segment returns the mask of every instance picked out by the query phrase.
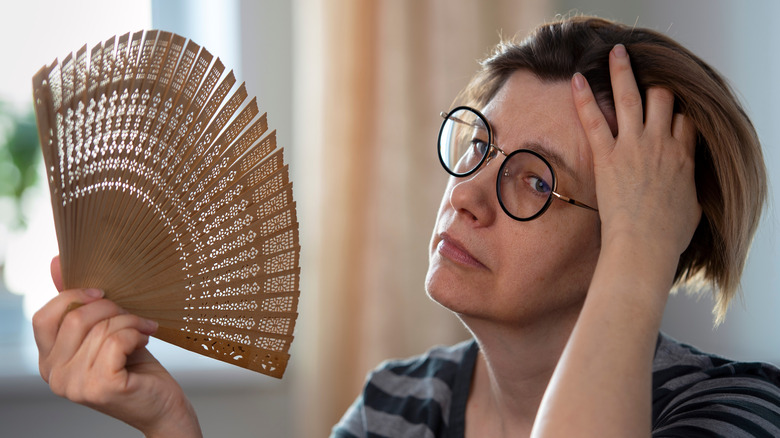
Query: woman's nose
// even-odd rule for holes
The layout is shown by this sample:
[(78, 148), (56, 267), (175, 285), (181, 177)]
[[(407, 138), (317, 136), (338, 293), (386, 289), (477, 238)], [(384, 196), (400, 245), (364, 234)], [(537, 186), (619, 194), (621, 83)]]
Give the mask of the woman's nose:
[(463, 214), (477, 226), (487, 226), (495, 220), (498, 206), (496, 196), (496, 181), (499, 164), (492, 162), (497, 153), (493, 148), (483, 164), (475, 173), (465, 177), (451, 177), (449, 197), (449, 201), (454, 210), (459, 214)]

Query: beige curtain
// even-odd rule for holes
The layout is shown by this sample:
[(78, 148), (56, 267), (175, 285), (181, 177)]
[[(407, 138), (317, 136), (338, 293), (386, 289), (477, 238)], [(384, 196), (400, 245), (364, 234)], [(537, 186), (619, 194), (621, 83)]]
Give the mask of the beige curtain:
[(526, 31), (549, 17), (546, 2), (539, 0), (398, 1), (342, 0), (299, 0), (295, 5), (294, 107), (296, 183), (303, 249), (301, 316), (293, 351), (296, 366), (294, 378), (298, 436), (326, 436), (360, 391), (367, 372), (385, 359), (419, 354), (437, 343), (450, 344), (469, 337), (455, 317), (425, 297), (424, 280), (427, 267), (428, 243), (446, 178), (436, 156), (435, 146), (440, 120), (439, 112), (448, 110), (454, 97), (477, 69), (477, 63), (499, 39), (499, 33), (507, 36)]

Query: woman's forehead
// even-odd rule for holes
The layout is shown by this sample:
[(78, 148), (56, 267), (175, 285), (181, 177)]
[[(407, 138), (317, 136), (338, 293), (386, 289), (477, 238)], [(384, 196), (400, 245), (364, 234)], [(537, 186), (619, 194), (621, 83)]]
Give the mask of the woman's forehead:
[(584, 131), (578, 118), (569, 83), (562, 81), (542, 81), (528, 71), (520, 70), (510, 76), (491, 101), (482, 109), (493, 131), (493, 142), (507, 152), (522, 148), (536, 150), (551, 162), (556, 170), (567, 173), (574, 179), (583, 183), (592, 180), (592, 163), (590, 151)]

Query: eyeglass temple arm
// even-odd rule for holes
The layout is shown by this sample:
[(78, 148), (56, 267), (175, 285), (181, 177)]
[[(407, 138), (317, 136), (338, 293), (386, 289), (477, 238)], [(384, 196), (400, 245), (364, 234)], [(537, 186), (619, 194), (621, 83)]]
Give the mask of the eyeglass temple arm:
[(476, 123), (470, 123), (456, 117), (449, 115), (448, 114), (444, 112), (440, 112), (440, 116), (445, 119), (450, 119), (460, 123), (478, 128), (482, 128), (480, 127), (482, 126)]
[(557, 198), (563, 201), (573, 205), (593, 211), (598, 212), (598, 210), (597, 209), (580, 202), (568, 197), (562, 195), (556, 192), (552, 192), (553, 195)]

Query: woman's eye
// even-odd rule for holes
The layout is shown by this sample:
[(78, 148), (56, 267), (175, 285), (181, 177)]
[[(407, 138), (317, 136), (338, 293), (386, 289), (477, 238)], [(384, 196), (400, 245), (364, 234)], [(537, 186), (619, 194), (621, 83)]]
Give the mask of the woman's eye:
[(550, 185), (545, 181), (537, 176), (533, 175), (529, 175), (526, 179), (527, 184), (535, 191), (541, 194), (546, 195), (550, 193), (551, 189)]
[(486, 153), (487, 149), (487, 143), (479, 139), (476, 138), (471, 140), (471, 148), (473, 152), (474, 153), (479, 156), (483, 155)]

